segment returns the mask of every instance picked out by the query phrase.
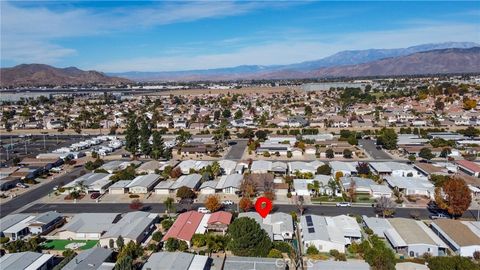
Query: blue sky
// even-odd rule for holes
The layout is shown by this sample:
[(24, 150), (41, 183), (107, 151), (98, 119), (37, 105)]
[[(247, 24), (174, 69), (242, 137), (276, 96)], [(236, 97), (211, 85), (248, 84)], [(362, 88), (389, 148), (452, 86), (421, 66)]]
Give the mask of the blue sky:
[(207, 1), (197, 2), (175, 1), (133, 1), (129, 2), (93, 1), (38, 1), (34, 2), (1, 0), (1, 67), (11, 66), (21, 63), (44, 63), (60, 67), (75, 66), (84, 69), (94, 69), (107, 72), (186, 70), (257, 64), (262, 65), (285, 64), (318, 59), (342, 50), (404, 47), (426, 43), (453, 41), (471, 41), (480, 43), (480, 2), (436, 2), (432, 1), (416, 2), (382, 2), (268, 1), (255, 2), (239, 1)]

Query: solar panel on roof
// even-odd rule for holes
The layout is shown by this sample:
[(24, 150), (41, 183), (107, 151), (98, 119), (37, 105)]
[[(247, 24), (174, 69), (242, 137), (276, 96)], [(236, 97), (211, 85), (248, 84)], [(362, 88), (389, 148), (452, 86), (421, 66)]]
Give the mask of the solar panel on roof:
[(306, 218), (307, 226), (313, 226), (313, 224), (312, 217), (309, 215), (308, 215), (304, 218)]
[(309, 233), (314, 233), (315, 231), (313, 227), (309, 227), (308, 230)]

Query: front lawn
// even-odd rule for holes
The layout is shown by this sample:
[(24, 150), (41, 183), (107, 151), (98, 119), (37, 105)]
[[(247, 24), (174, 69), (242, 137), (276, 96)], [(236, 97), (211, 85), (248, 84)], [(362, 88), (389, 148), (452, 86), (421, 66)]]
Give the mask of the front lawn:
[(64, 250), (69, 249), (68, 245), (70, 244), (77, 243), (81, 245), (78, 249), (82, 250), (86, 250), (96, 246), (98, 242), (97, 240), (47, 240), (43, 245), (45, 249), (60, 250)]
[(336, 197), (324, 196), (320, 196), (318, 197), (312, 197), (311, 200), (313, 202), (343, 202), (343, 198), (341, 197)]

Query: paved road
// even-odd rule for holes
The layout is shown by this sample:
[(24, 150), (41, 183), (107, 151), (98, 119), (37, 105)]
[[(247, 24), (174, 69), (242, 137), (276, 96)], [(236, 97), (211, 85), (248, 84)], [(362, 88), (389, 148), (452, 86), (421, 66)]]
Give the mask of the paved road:
[(373, 140), (366, 140), (362, 139), (357, 142), (361, 145), (361, 146), (373, 159), (378, 160), (392, 159), (390, 155), (388, 155), (385, 151), (377, 149), (376, 146), (377, 148), (376, 142)]
[(32, 190), (22, 194), (15, 198), (5, 203), (0, 205), (0, 216), (3, 217), (43, 197), (49, 194), (53, 189), (57, 185), (63, 184), (64, 185), (72, 181), (77, 178), (82, 174), (86, 172), (82, 166), (78, 168), (74, 168), (70, 173), (61, 176)]
[[(51, 211), (56, 211), (62, 213), (72, 214), (77, 213), (104, 213), (113, 212), (120, 213), (132, 211), (127, 203), (73, 203), (59, 203), (55, 204), (36, 204), (24, 210), (23, 213), (31, 213)], [(312, 214), (332, 216), (343, 214), (349, 214), (375, 216), (375, 213), (372, 207), (366, 206), (368, 207), (342, 207), (319, 205), (307, 205), (305, 208), (305, 214)], [(396, 212), (396, 217), (403, 217), (410, 218), (410, 213), (414, 210), (419, 212), (421, 218), (428, 218), (429, 214), (430, 214), (427, 209), (421, 209), (399, 208)], [(148, 211), (159, 213), (163, 213), (166, 209), (164, 204), (160, 203), (146, 203), (145, 206)], [(294, 211), (298, 211), (295, 205), (288, 205), (283, 204), (279, 205), (274, 205), (273, 211), (288, 213)], [(191, 209), (196, 209), (204, 204), (193, 204)], [(183, 208), (181, 205), (176, 205), (177, 211)], [(236, 210), (236, 205), (232, 207)]]
[(232, 145), (230, 150), (225, 157), (225, 159), (232, 160), (240, 160), (242, 157), (248, 142), (247, 140), (231, 140), (230, 142), (236, 143)]

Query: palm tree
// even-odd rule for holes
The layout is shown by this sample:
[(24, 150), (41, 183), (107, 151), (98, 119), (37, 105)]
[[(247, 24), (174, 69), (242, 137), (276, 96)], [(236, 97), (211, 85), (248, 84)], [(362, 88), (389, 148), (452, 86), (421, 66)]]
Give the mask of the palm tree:
[(164, 202), (164, 203), (166, 207), (167, 212), (168, 214), (173, 207), (174, 199), (170, 197), (168, 197)]
[(220, 162), (214, 161), (211, 166), (211, 171), (214, 177), (218, 176), (221, 173), (222, 169), (219, 163)]
[(332, 192), (332, 196), (331, 194), (332, 197), (336, 195), (335, 194), (337, 189), (337, 182), (333, 180), (331, 180), (328, 182), (328, 186)]
[(75, 189), (78, 190), (80, 192), (85, 193), (88, 188), (88, 186), (83, 182), (85, 181), (80, 181), (76, 184)]
[(315, 180), (313, 182), (313, 188), (315, 191), (315, 196), (318, 196), (319, 194), (320, 185), (319, 181)]

